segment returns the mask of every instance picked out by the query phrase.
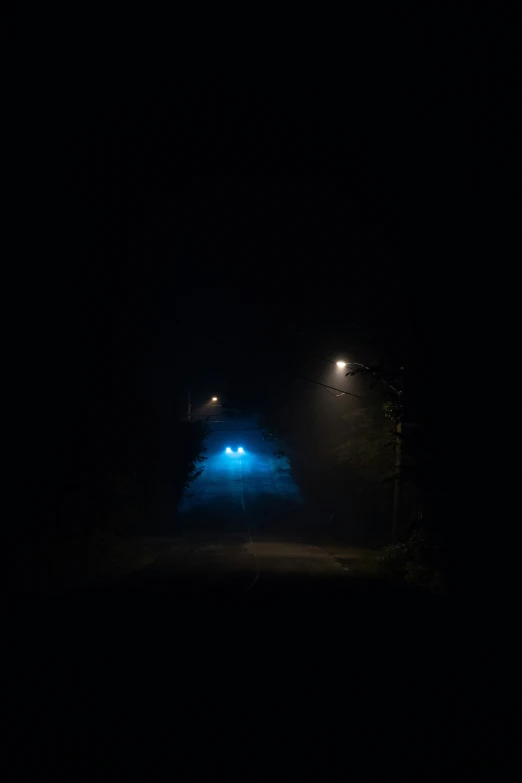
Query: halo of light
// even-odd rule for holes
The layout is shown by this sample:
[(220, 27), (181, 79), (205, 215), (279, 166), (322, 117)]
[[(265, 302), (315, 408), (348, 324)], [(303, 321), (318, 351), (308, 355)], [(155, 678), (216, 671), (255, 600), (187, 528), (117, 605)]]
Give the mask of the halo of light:
[(346, 366), (346, 362), (341, 361), (337, 361), (336, 363), (338, 367), (343, 368)]
[(212, 397), (212, 401), (217, 401), (218, 398), (216, 397)]
[(229, 447), (226, 448), (226, 453), (232, 453), (232, 449)]
[(244, 451), (242, 447), (239, 447), (238, 449), (238, 453), (244, 453)]

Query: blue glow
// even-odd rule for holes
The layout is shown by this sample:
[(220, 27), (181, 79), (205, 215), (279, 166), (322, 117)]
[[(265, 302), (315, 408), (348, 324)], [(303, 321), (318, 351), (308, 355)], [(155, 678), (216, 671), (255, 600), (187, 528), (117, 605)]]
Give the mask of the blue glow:
[(256, 417), (245, 417), (238, 421), (234, 420), (224, 425), (223, 429), (211, 430), (205, 442), (206, 450), (202, 473), (190, 485), (179, 504), (179, 513), (192, 514), (194, 518), (206, 523), (231, 519), (234, 525), (245, 513), (258, 516), (268, 523), (272, 514), (283, 520), (288, 510), (294, 510), (303, 505), (303, 497), (293, 478), (289, 458), (278, 454), (278, 444), (264, 440)]

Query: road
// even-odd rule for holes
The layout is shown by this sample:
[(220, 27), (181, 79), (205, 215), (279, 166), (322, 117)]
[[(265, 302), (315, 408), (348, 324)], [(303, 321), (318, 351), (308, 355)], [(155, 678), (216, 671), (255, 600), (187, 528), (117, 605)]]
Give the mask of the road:
[(206, 461), (202, 475), (191, 484), (180, 506), (181, 525), (195, 529), (205, 529), (210, 532), (231, 532), (242, 531), (261, 525), (259, 532), (267, 532), (270, 521), (272, 527), (276, 526), (275, 518), (280, 519), (300, 511), (303, 506), (302, 496), (292, 478), (290, 465), (277, 443), (266, 438), (256, 417), (212, 418), (211, 433), (206, 442)]
[(120, 583), (120, 587), (126, 590), (178, 591), (209, 596), (227, 593), (256, 600), (261, 596), (299, 595), (343, 589), (347, 585), (367, 586), (370, 580), (359, 555), (350, 549), (317, 543), (317, 535), (310, 537), (310, 513), (292, 477), (290, 464), (276, 441), (266, 439), (256, 417), (222, 417), (219, 413), (211, 417), (211, 431), (206, 443), (204, 471), (188, 488), (180, 506), (175, 536), (163, 540), (163, 553), (151, 565)]

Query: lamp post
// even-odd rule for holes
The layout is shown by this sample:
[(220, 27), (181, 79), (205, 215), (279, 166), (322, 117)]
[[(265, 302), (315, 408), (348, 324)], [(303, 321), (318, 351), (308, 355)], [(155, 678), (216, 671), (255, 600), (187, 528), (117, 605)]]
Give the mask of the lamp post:
[(396, 427), (395, 469), (394, 496), (393, 506), (392, 527), (391, 543), (395, 545), (399, 529), (400, 515), (400, 477), (402, 450), (402, 445), (401, 441), (402, 433), (402, 424), (400, 420), (398, 420)]
[[(192, 411), (191, 396), (190, 386), (187, 391), (187, 416), (189, 423), (191, 420)], [(207, 406), (214, 404), (214, 406), (219, 405), (218, 400), (219, 398), (216, 396), (212, 396), (209, 402), (205, 402), (204, 405)]]
[[(391, 544), (396, 543), (400, 525), (400, 475), (402, 464), (402, 422), (398, 418), (396, 426), (395, 469), (394, 493), (391, 538)], [(356, 362), (345, 362), (340, 360), (335, 363), (341, 369), (349, 365), (353, 365), (363, 367), (376, 376), (376, 373), (367, 365)], [(387, 385), (399, 398), (401, 394), (401, 390), (397, 389), (380, 377), (381, 381)]]

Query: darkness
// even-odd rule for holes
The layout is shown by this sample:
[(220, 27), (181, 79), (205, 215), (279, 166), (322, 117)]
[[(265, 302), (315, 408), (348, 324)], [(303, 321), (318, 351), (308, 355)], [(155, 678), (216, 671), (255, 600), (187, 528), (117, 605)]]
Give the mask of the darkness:
[[(107, 531), (107, 518), (125, 518), (126, 508), (113, 487), (130, 483), (138, 514), (115, 531), (116, 537), (177, 536), (181, 530), (176, 510), (190, 465), (200, 451), (203, 423), (186, 427), (189, 388), (194, 412), (216, 393), (231, 412), (261, 415), (262, 424), (282, 442), (314, 525), (333, 518), (332, 527), (308, 532), (353, 545), (374, 548), (388, 544), (392, 497), (355, 467), (332, 462), (366, 405), (374, 405), (380, 416), (382, 384), (372, 389), (373, 377), (336, 375), (335, 383), (328, 381), (329, 363), (343, 356), (379, 368), (382, 377), (404, 389), (404, 416), (423, 432), (423, 469), (430, 475), (423, 505), (433, 515), (447, 570), (447, 527), (452, 513), (447, 502), (455, 476), (454, 455), (447, 453), (443, 433), (455, 426), (458, 402), (446, 393), (453, 369), (454, 341), (451, 258), (444, 254), (439, 203), (443, 193), (438, 185), (415, 192), (413, 181), (368, 173), (363, 176), (323, 177), (193, 177), (178, 181), (167, 191), (113, 188), (94, 182), (57, 200), (47, 232), (60, 262), (48, 264), (43, 279), (43, 299), (34, 340), (35, 377), (41, 386), (34, 451), (42, 513), (26, 524), (21, 547), (22, 573), (34, 572), (22, 589), (38, 589), (44, 581), (41, 550), (24, 554), (28, 539), (37, 540), (47, 553), (47, 542)], [(352, 390), (367, 402), (344, 398), (342, 424), (331, 406), (337, 388)], [(446, 381), (439, 370), (442, 356), (446, 367)]]
[[(481, 497), (476, 480), (490, 469), (483, 449), (476, 449), (482, 468), (467, 479), (466, 427), (490, 429), (491, 421), (470, 411), (473, 397), (485, 404), (474, 347), (489, 357), (491, 310), (498, 296), (477, 293), (477, 278), (498, 279), (497, 254), (483, 245), (491, 215), (477, 206), (487, 155), (504, 171), (495, 134), (484, 133), (489, 112), (505, 135), (500, 111), (487, 107), (483, 87), (487, 82), (499, 96), (506, 79), (489, 72), (472, 86), (474, 69), (493, 51), (488, 33), (445, 22), (465, 68), (453, 68), (436, 25), (404, 25), (420, 53), (433, 35), (429, 78), (415, 53), (394, 44), (394, 57), (378, 59), (370, 47), (346, 69), (344, 52), (332, 42), (328, 81), (314, 73), (306, 85), (307, 114), (343, 139), (334, 151), (320, 139), (303, 152), (296, 170), (312, 170), (307, 176), (262, 176), (271, 153), (264, 139), (252, 147), (252, 176), (179, 176), (159, 185), (168, 163), (152, 113), (139, 111), (133, 80), (133, 102), (122, 129), (135, 128), (141, 114), (155, 138), (125, 146), (120, 133), (109, 156), (93, 138), (108, 136), (110, 106), (118, 104), (128, 66), (145, 47), (132, 39), (133, 58), (118, 58), (119, 82), (109, 78), (92, 43), (83, 64), (90, 77), (98, 66), (112, 98), (93, 115), (69, 58), (56, 57), (61, 77), (46, 81), (41, 113), (33, 110), (18, 168), (47, 126), (56, 140), (36, 153), (50, 160), (48, 173), (22, 183), (32, 203), (22, 211), (20, 243), (29, 234), (34, 241), (27, 256), (5, 259), (23, 269), (12, 340), (23, 334), (20, 432), (28, 467), (14, 512), (16, 575), (13, 630), (6, 635), (18, 661), (14, 671), (23, 747), (44, 767), (53, 739), (61, 744), (51, 763), (72, 756), (73, 769), (116, 748), (120, 731), (126, 738), (117, 764), (143, 746), (143, 727), (154, 725), (155, 750), (167, 732), (172, 767), (190, 746), (192, 769), (208, 758), (214, 776), (240, 759), (242, 778), (270, 757), (272, 775), (282, 773), (280, 750), (289, 750), (288, 775), (320, 756), (319, 779), (339, 765), (344, 775), (383, 756), (417, 778), (446, 779), (462, 743), (462, 723), (452, 732), (467, 674), (459, 659), (467, 605), (448, 634), (458, 538), (477, 539), (475, 518), (462, 506)], [(250, 84), (237, 100), (239, 123), (228, 133), (236, 148), (259, 127), (281, 145), (286, 172), (308, 125), (244, 106), (253, 93)], [(196, 46), (176, 70), (162, 67), (172, 82), (158, 103), (183, 120), (178, 87), (204, 58)], [(395, 426), (398, 415), (404, 424), (399, 530), (393, 545)], [(218, 98), (200, 130), (196, 156), (204, 172), (205, 137), (224, 125), (225, 83), (220, 82)], [(320, 59), (307, 39), (307, 56), (298, 63), (287, 52), (294, 78), (284, 80), (285, 104), (294, 108), (297, 70)], [(333, 363), (340, 359), (368, 364), (376, 372), (344, 376)], [(137, 157), (141, 152), (155, 159), (151, 179), (139, 180)], [(190, 146), (171, 134), (171, 147), (193, 168)], [(68, 173), (61, 181), (54, 147), (64, 144)], [(353, 81), (373, 111), (361, 116), (354, 101)], [(391, 88), (387, 100), (369, 85), (369, 71)], [(365, 123), (371, 126), (365, 150), (350, 134)], [(474, 88), (482, 111), (462, 124)], [(329, 175), (309, 161), (337, 154)], [(69, 735), (88, 740), (88, 753), (75, 753)], [(342, 74), (346, 82), (335, 96), (324, 87)], [(396, 81), (389, 65), (400, 57), (405, 71)], [(483, 50), (475, 56), (465, 50), (471, 39)], [(228, 154), (220, 154), (222, 168), (235, 170)], [(30, 753), (42, 736), (47, 754)], [(467, 304), (475, 299), (481, 312), (472, 318)], [(111, 168), (122, 153), (124, 176)], [(58, 92), (59, 114), (51, 107), (51, 91)], [(250, 75), (231, 52), (235, 71)], [(358, 750), (363, 733), (372, 755)], [(401, 390), (400, 405), (386, 384)], [(343, 165), (338, 149), (357, 165)], [(224, 408), (208, 407), (216, 395)], [(448, 69), (448, 91), (439, 74)], [(189, 388), (193, 420), (187, 421)]]
[[(73, 757), (74, 764), (112, 749), (122, 723), (117, 716), (121, 704), (140, 733), (161, 713), (176, 763), (184, 731), (212, 766), (242, 758), (234, 717), (249, 734), (249, 766), (274, 755), (280, 715), (282, 745), (308, 764), (313, 749), (322, 753), (321, 778), (334, 750), (343, 750), (343, 772), (351, 762), (348, 717), (360, 724), (375, 749), (377, 710), (396, 726), (405, 710), (436, 743), (450, 703), (457, 634), (446, 634), (453, 587), (452, 541), (461, 522), (452, 498), (462, 481), (459, 436), (467, 398), (456, 385), (463, 349), (458, 338), (453, 276), (460, 250), (449, 250), (442, 185), (413, 189), (413, 181), (369, 172), (363, 175), (287, 177), (186, 177), (163, 191), (111, 186), (104, 176), (53, 196), (37, 239), (46, 252), (27, 285), (35, 294), (21, 311), (19, 329), (27, 329), (29, 380), (21, 398), (29, 425), (25, 443), (30, 465), (16, 528), (16, 575), (13, 629), (23, 710), (24, 745), (32, 741), (26, 712), (45, 717), (63, 692), (72, 703), (62, 711), (74, 735), (89, 738), (89, 753)], [(403, 419), (415, 423), (402, 450), (412, 449), (413, 470), (401, 493), (401, 525), (393, 547), (395, 420), (386, 420), (381, 406), (395, 399), (373, 373), (348, 376), (334, 364), (339, 359), (364, 363), (403, 393)], [(417, 774), (433, 771), (432, 751), (417, 764), (417, 734), (400, 739)], [(353, 708), (354, 687), (365, 691), (364, 713)], [(437, 716), (435, 733), (423, 719), (426, 712)], [(205, 729), (222, 753), (211, 755)], [(110, 722), (102, 744), (93, 738)], [(193, 417), (187, 421), (189, 388)], [(37, 699), (45, 686), (52, 698)]]

